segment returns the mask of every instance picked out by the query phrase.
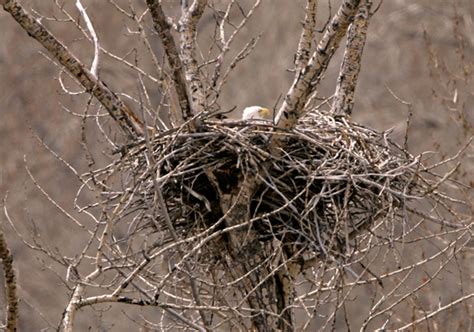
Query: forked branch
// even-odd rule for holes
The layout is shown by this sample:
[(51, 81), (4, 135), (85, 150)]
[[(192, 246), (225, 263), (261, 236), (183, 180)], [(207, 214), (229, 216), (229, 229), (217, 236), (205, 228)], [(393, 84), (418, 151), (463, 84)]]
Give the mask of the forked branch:
[(352, 22), (360, 2), (360, 0), (345, 0), (341, 5), (338, 11), (326, 28), (324, 34), (315, 51), (309, 60), (308, 64), (302, 69), (297, 71), (294, 81), (281, 106), (276, 117), (277, 126), (280, 128), (289, 129), (294, 127), (301, 116), (305, 105), (309, 97), (314, 91), (316, 86), (319, 82), (346, 32), (348, 27)]

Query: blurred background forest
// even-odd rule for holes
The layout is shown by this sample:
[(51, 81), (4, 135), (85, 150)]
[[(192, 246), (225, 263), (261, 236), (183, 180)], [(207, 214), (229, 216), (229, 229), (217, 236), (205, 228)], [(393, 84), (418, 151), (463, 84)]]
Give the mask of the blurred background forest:
[[(455, 153), (473, 135), (474, 115), (474, 6), (473, 0), (386, 0), (372, 19), (365, 48), (353, 115), (353, 121), (381, 130), (393, 129), (392, 138), (403, 144), (408, 114), (413, 113), (410, 123), (408, 146), (411, 152), (434, 151), (433, 161)], [(70, 211), (79, 183), (75, 176), (46, 151), (35, 137), (39, 137), (68, 162), (79, 170), (87, 170), (87, 162), (81, 142), (81, 119), (67, 111), (82, 113), (88, 102), (88, 96), (69, 96), (62, 93), (58, 80), (60, 69), (49, 60), (40, 45), (32, 39), (4, 11), (0, 11), (0, 197), (7, 197), (6, 203), (11, 217), (21, 232), (38, 232), (54, 251), (56, 246), (73, 258), (75, 246), (83, 241), (71, 225), (63, 222), (63, 215), (42, 196), (25, 171), (25, 161), (36, 179), (60, 205)], [(298, 41), (305, 2), (301, 0), (265, 0), (240, 37), (236, 45), (244, 45), (252, 36), (262, 35), (253, 53), (236, 68), (219, 99), (222, 109), (240, 109), (250, 105), (272, 107), (285, 94), (293, 79), (292, 69), (294, 53)], [(25, 247), (6, 222), (2, 213), (1, 222), (15, 259), (21, 302), (21, 330), (36, 327), (56, 326), (69, 296), (60, 276), (65, 272), (56, 273), (54, 263), (43, 261), (41, 256)], [(125, 18), (105, 0), (83, 0), (104, 47), (117, 55), (133, 57), (133, 49), (144, 47), (136, 42)], [(465, 251), (453, 274), (464, 274), (470, 283), (449, 285), (450, 279), (441, 280), (428, 290), (423, 305), (436, 307), (441, 299), (455, 298), (454, 291), (463, 286), (465, 295), (474, 291), (472, 253)], [(448, 312), (434, 318), (429, 327), (425, 325), (420, 329), (468, 331), (473, 322), (472, 301), (454, 307)], [(44, 24), (82, 60), (89, 65), (93, 54), (92, 46), (86, 48), (83, 38), (71, 24), (44, 20)], [(100, 75), (113, 90), (133, 94), (137, 91), (136, 76), (104, 56)], [(120, 322), (105, 312), (90, 312), (90, 316), (82, 313), (77, 329), (125, 331)], [(333, 94), (343, 48), (331, 63), (319, 93), (322, 98)], [(53, 1), (22, 0), (24, 7), (46, 16), (63, 17)], [(455, 176), (472, 187), (474, 183), (474, 160), (472, 146)], [(212, 40), (213, 18), (208, 12), (200, 23), (200, 43), (204, 45)], [(95, 151), (96, 162), (110, 158), (101, 151), (104, 145), (93, 130), (88, 130), (88, 143)], [(328, 17), (327, 1), (321, 1), (318, 26), (322, 28)], [(74, 12), (74, 1), (63, 1), (70, 12)], [(179, 11), (178, 0), (169, 2), (171, 10)], [(159, 43), (156, 37), (154, 46), (160, 56)], [(133, 1), (138, 8), (144, 8), (140, 1)], [(147, 21), (147, 33), (151, 33), (151, 23)], [(333, 12), (340, 2), (333, 1)], [(394, 95), (409, 104), (402, 104)], [(68, 82), (72, 90), (76, 86)]]

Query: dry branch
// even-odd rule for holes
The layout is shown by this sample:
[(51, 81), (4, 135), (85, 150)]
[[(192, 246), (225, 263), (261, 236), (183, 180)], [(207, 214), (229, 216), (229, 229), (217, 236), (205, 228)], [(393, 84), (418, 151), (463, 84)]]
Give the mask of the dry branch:
[(97, 34), (89, 17), (87, 13), (80, 0), (76, 0), (76, 6), (84, 19), (88, 30), (91, 36), (94, 46), (94, 57), (92, 62), (90, 71), (93, 76), (97, 81), (98, 78), (98, 71), (100, 52), (100, 45), (98, 39)]
[(238, 63), (244, 60), (256, 46), (259, 36), (251, 39), (238, 53), (227, 67), (227, 69), (222, 74), (224, 61), (226, 56), (231, 49), (233, 43), (238, 35), (254, 15), (257, 9), (261, 4), (261, 0), (256, 0), (252, 7), (244, 16), (240, 22), (229, 35), (230, 36), (226, 37), (226, 24), (230, 24), (229, 18), (231, 10), (235, 4), (235, 0), (229, 2), (221, 20), (218, 25), (218, 33), (216, 36), (216, 42), (218, 43), (221, 50), (219, 54), (212, 62), (215, 62), (215, 67), (209, 83), (215, 95), (215, 99), (210, 101), (209, 106), (213, 105), (216, 101), (222, 88), (226, 82), (230, 74), (234, 70)]
[(136, 116), (118, 97), (114, 92), (110, 90), (104, 82), (97, 80), (91, 72), (73, 55), (69, 52), (67, 48), (52, 35), (49, 31), (22, 8), (20, 4), (13, 0), (7, 0), (3, 5), (4, 10), (11, 14), (14, 19), (19, 23), (28, 34), (39, 42), (53, 55), (56, 60), (68, 70), (89, 93), (96, 97), (107, 110), (113, 119), (118, 123), (122, 130), (131, 137), (136, 137), (143, 134), (143, 123)]

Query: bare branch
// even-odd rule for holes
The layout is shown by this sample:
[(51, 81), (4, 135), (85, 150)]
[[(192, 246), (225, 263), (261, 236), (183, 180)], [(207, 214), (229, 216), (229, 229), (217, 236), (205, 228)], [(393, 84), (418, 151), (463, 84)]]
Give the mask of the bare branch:
[[(260, 36), (251, 39), (239, 52), (231, 61), (225, 72), (221, 75), (219, 75), (220, 66), (219, 64), (216, 66), (215, 79), (221, 78), (216, 88), (217, 91), (221, 91), (222, 87), (226, 82), (233, 69), (237, 66), (237, 64), (245, 59), (254, 49), (260, 37)], [(216, 68), (219, 66), (219, 69)]]
[(367, 0), (362, 0), (354, 20), (349, 29), (348, 34), (346, 47), (343, 60), (341, 66), (332, 108), (332, 113), (336, 115), (351, 115), (354, 102), (354, 95), (359, 73), (361, 67), (363, 51), (366, 39), (370, 16), (370, 10), (373, 2)]
[(353, 20), (355, 14), (359, 4), (360, 0), (344, 0), (336, 14), (326, 28), (322, 39), (319, 43), (316, 50), (311, 57), (307, 65), (296, 73), (295, 79), (283, 103), (278, 112), (275, 120), (278, 127), (288, 129), (294, 127), (302, 114), (304, 106), (310, 94), (314, 92), (315, 88), (319, 82), (327, 67), (329, 62), (334, 54), (346, 32), (349, 25)]
[(451, 301), (447, 304), (443, 306), (439, 306), (439, 308), (435, 310), (428, 314), (426, 314), (422, 317), (403, 326), (397, 329), (399, 331), (403, 331), (413, 327), (414, 326), (431, 318), (443, 312), (452, 308), (456, 305), (468, 300), (474, 297), (474, 292), (469, 294), (461, 297), (455, 300)]
[(88, 283), (100, 275), (101, 271), (100, 269), (96, 269), (86, 277), (83, 281), (78, 283), (75, 288), (66, 308), (64, 312), (63, 317), (61, 323), (61, 330), (65, 332), (72, 332), (74, 329), (74, 321), (77, 311), (80, 307), (81, 300), (85, 293), (86, 289), (86, 283)]
[(3, 6), (5, 11), (9, 12), (12, 16), (28, 33), (31, 36), (43, 45), (55, 58), (59, 62), (85, 87), (87, 92), (95, 96), (107, 110), (112, 117), (127, 134), (131, 137), (136, 137), (143, 134), (143, 124), (136, 116), (117, 96), (114, 92), (109, 89), (105, 83), (99, 80), (95, 79), (94, 75), (88, 70), (84, 66), (76, 57), (69, 52), (67, 48), (52, 35), (49, 31), (22, 8), (20, 4), (13, 0), (6, 0)]
[(172, 72), (172, 76), (174, 83), (174, 88), (176, 92), (184, 121), (188, 121), (193, 116), (190, 105), (187, 91), (185, 78), (183, 72), (183, 67), (177, 46), (171, 32), (171, 27), (166, 18), (159, 0), (147, 0), (147, 5), (150, 11), (155, 29), (160, 37), (162, 43)]
[(202, 15), (207, 4), (207, 0), (194, 0), (191, 6), (185, 10), (180, 20), (179, 28), (181, 43), (181, 54), (183, 66), (187, 83), (189, 84), (188, 88), (188, 92), (190, 96), (192, 108), (192, 112), (194, 115), (203, 113), (206, 109), (206, 95), (204, 92), (203, 80), (199, 70), (197, 59), (197, 25)]
[[(215, 39), (220, 45), (221, 51), (215, 60), (216, 63), (213, 75), (211, 79), (210, 86), (216, 89), (217, 92), (221, 91), (222, 87), (226, 82), (228, 76), (238, 63), (246, 58), (254, 48), (260, 36), (251, 39), (242, 49), (237, 56), (236, 55), (223, 74), (221, 73), (225, 57), (231, 48), (231, 46), (236, 37), (255, 13), (256, 9), (260, 6), (262, 0), (256, 0), (252, 7), (226, 39), (225, 31), (225, 27), (229, 20), (230, 12), (234, 4), (235, 0), (229, 2), (218, 28), (219, 28), (219, 32)], [(220, 79), (219, 83), (216, 82)]]
[(297, 70), (302, 70), (306, 66), (309, 59), (313, 40), (315, 35), (316, 23), (318, 0), (307, 0), (305, 15), (303, 26), (295, 58), (295, 63)]
[(86, 24), (88, 30), (91, 35), (94, 45), (94, 56), (90, 71), (92, 75), (93, 75), (95, 79), (98, 79), (98, 70), (100, 51), (100, 46), (97, 35), (94, 28), (92, 23), (87, 13), (80, 0), (76, 0), (76, 6), (85, 20)]
[[(70, 332), (94, 315), (103, 327), (123, 305), (122, 315), (138, 330), (260, 331), (329, 330), (383, 329), (410, 328), (437, 314), (451, 312), (454, 305), (472, 300), (472, 290), (464, 285), (470, 276), (462, 265), (472, 237), (472, 206), (466, 192), (469, 188), (457, 180), (473, 139), (453, 156), (440, 161), (430, 153), (413, 156), (406, 147), (390, 140), (389, 131), (377, 131), (330, 112), (333, 97), (318, 97), (316, 90), (343, 36), (349, 35), (335, 97), (342, 97), (343, 115), (350, 111), (368, 22), (371, 0), (344, 0), (335, 17), (330, 7), (320, 44), (315, 42), (318, 0), (305, 0), (306, 14), (294, 51), (296, 75), (279, 114), (277, 123), (241, 120), (223, 121), (208, 118), (235, 101), (222, 100), (231, 72), (252, 52), (260, 36), (249, 22), (259, 7), (277, 7), (272, 1), (250, 0), (207, 1), (201, 0), (149, 0), (137, 4), (133, 1), (111, 0), (103, 2), (124, 20), (122, 39), (109, 51), (100, 46), (89, 26), (70, 4), (53, 0), (62, 17), (38, 15), (38, 21), (72, 26), (75, 44), (92, 46), (114, 59), (113, 65), (136, 77), (137, 95), (125, 90), (116, 96), (138, 106), (144, 129), (151, 123), (159, 132), (143, 130), (143, 138), (118, 146), (102, 127), (102, 105), (94, 104), (92, 92), (84, 111), (67, 110), (81, 119), (81, 143), (85, 157), (81, 171), (41, 140), (41, 144), (80, 181), (69, 212), (60, 196), (49, 194), (54, 183), (41, 185), (27, 166), (32, 185), (37, 187), (63, 220), (79, 227), (63, 229), (73, 234), (74, 244), (64, 247), (64, 236), (49, 244), (49, 225), (32, 218), (31, 223), (13, 222), (5, 206), (4, 215), (23, 244), (46, 258), (38, 257), (69, 289), (59, 328)], [(430, 292), (439, 290), (433, 284), (449, 275), (447, 281), (456, 285), (456, 297), (433, 308)], [(96, 86), (96, 69), (79, 71)], [(155, 50), (155, 29), (163, 46), (163, 53)], [(197, 39), (201, 24), (212, 36)], [(96, 127), (92, 133), (101, 135), (96, 145), (88, 123)], [(366, 314), (355, 317), (358, 304), (364, 308)], [(24, 237), (23, 227), (30, 228), (31, 240)], [(166, 112), (176, 115), (176, 121), (166, 119)], [(456, 84), (454, 104), (461, 86)], [(5, 7), (15, 1), (0, 0)], [(60, 62), (52, 61), (65, 75)], [(148, 26), (153, 20), (154, 28), (150, 35)], [(237, 93), (235, 102), (243, 102)], [(104, 155), (97, 155), (104, 145)]]

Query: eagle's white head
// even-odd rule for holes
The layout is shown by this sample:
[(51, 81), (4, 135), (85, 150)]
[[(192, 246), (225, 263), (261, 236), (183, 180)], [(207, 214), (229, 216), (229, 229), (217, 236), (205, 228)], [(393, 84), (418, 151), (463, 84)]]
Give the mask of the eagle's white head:
[(247, 107), (243, 110), (242, 119), (243, 120), (262, 120), (269, 121), (273, 120), (272, 117), (272, 111), (267, 108), (262, 107), (258, 106), (249, 106), (251, 107)]

